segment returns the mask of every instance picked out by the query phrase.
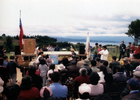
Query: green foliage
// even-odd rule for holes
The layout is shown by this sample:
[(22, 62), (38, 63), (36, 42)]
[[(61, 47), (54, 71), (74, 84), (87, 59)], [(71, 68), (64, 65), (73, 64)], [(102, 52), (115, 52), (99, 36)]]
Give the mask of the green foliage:
[(9, 35), (6, 39), (6, 42), (4, 42), (5, 46), (7, 52), (11, 52), (9, 51), (13, 50), (13, 44), (12, 40), (10, 36)]
[(131, 23), (128, 27), (128, 32), (124, 33), (131, 37), (134, 37), (134, 39), (140, 39), (140, 20), (138, 19), (136, 20), (131, 22)]

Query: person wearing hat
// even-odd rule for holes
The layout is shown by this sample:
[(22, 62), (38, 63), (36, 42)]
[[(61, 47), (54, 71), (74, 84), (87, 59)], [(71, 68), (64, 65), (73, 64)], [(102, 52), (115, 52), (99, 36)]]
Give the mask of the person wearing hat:
[(89, 76), (92, 72), (92, 70), (90, 66), (91, 65), (89, 60), (87, 59), (84, 60), (84, 65), (80, 67), (82, 68), (86, 68), (88, 73)]
[(16, 82), (17, 75), (17, 71), (16, 68), (21, 68), (18, 64), (18, 63), (14, 61), (15, 57), (14, 56), (10, 56), (10, 60), (7, 65), (6, 67), (7, 67), (9, 74), (9, 75), (12, 80), (11, 84), (15, 84)]
[(90, 48), (94, 50), (92, 52), (93, 56), (93, 59), (94, 61), (97, 56), (98, 50), (98, 43), (95, 43), (95, 46), (92, 48)]
[(65, 69), (65, 66), (62, 64), (61, 63), (58, 67), (58, 71), (60, 72), (61, 70)]
[[(135, 71), (133, 74), (133, 78), (136, 78), (139, 82), (139, 87), (137, 88), (140, 92), (140, 71)], [(122, 97), (123, 97), (129, 94), (130, 92), (128, 83), (126, 87), (122, 92)]]
[(138, 90), (140, 85), (138, 80), (135, 78), (131, 78), (131, 79), (127, 81), (129, 90), (130, 90), (130, 93), (121, 99), (124, 100), (133, 100), (131, 99), (136, 100), (140, 100), (140, 91)]
[(120, 53), (118, 61), (120, 61), (121, 57), (125, 55), (126, 48), (126, 44), (125, 46), (124, 41), (122, 41), (122, 44), (121, 42), (119, 49), (120, 47)]
[(108, 62), (108, 55), (109, 53), (106, 46), (103, 46), (103, 50), (102, 50), (98, 53), (101, 54), (101, 60), (107, 60)]
[(79, 89), (79, 98), (75, 100), (91, 100), (88, 98), (90, 98), (89, 94), (91, 93), (91, 89), (88, 84), (84, 83), (80, 85), (78, 91)]
[(72, 56), (75, 56), (76, 54), (74, 49), (71, 49)]

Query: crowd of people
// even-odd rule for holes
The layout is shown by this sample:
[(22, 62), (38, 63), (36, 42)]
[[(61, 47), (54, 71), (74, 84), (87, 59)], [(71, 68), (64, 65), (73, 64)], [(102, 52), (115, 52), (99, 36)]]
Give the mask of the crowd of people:
[[(127, 48), (122, 40), (122, 44), (120, 46), (120, 56), (118, 60), (116, 56), (112, 56), (112, 61), (108, 61), (108, 55), (109, 53), (105, 45), (102, 50), (102, 45), (94, 44), (96, 45), (93, 49), (92, 53), (94, 58), (88, 59), (84, 56), (80, 57), (80, 59), (73, 49), (71, 50), (72, 54), (70, 59), (67, 57), (63, 57), (59, 64), (55, 65), (49, 55), (44, 56), (42, 48), (38, 48), (38, 57), (35, 59), (34, 57), (31, 62), (28, 56), (24, 56), (24, 61), (19, 65), (15, 60), (15, 56), (11, 55), (10, 57), (10, 61), (8, 61), (8, 57), (4, 53), (0, 55), (0, 100), (67, 100), (71, 99), (78, 100), (132, 100), (139, 100), (140, 98), (140, 46), (132, 47), (130, 42)], [(21, 84), (17, 84), (17, 68), (19, 68), (22, 73), (22, 79), (20, 83)], [(46, 49), (49, 50), (49, 48)]]

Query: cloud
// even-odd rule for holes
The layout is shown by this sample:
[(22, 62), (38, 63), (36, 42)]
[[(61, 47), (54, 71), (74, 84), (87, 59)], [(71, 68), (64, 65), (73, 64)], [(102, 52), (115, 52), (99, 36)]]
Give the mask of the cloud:
[(127, 15), (126, 15), (121, 18), (125, 19), (129, 19), (131, 17)]
[(19, 16), (20, 18), (19, 12), (21, 9), (21, 13), (22, 23), (25, 36), (26, 35), (38, 35), (59, 36), (86, 36), (88, 31), (89, 33), (90, 31), (90, 35), (95, 36), (126, 36), (124, 33), (126, 32), (128, 28), (127, 28), (131, 21), (140, 18), (140, 14), (138, 10), (139, 9), (140, 9), (139, 3), (140, 5), (140, 1), (136, 0), (104, 0), (27, 0), (1, 0), (0, 7), (1, 18), (0, 19), (0, 34), (12, 35), (13, 36), (19, 34)]

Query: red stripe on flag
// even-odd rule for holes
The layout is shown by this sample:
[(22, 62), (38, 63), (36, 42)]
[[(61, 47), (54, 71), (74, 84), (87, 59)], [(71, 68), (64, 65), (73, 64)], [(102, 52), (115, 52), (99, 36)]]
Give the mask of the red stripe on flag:
[(24, 35), (22, 26), (21, 19), (20, 20), (20, 34), (19, 38), (20, 50), (21, 50), (23, 43), (23, 37)]

